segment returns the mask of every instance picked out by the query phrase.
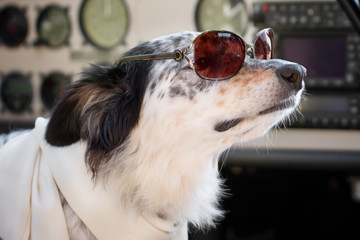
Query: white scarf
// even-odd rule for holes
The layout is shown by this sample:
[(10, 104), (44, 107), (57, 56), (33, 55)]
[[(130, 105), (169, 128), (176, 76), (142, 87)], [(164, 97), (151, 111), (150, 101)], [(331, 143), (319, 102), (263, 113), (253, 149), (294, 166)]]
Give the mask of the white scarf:
[(84, 162), (85, 144), (80, 142), (67, 147), (54, 147), (47, 144), (44, 138), (48, 120), (42, 118), (38, 118), (34, 129), (10, 140), (0, 150), (0, 238), (7, 240), (23, 240), (32, 239), (37, 240), (54, 239), (65, 240), (69, 239), (66, 223), (59, 196), (58, 190), (59, 188), (71, 207), (95, 236), (100, 240), (115, 239), (142, 239), (154, 240), (171, 239), (187, 239), (187, 224), (176, 224), (151, 216), (138, 216), (125, 209), (120, 205), (118, 196), (112, 191), (100, 184), (94, 184)]

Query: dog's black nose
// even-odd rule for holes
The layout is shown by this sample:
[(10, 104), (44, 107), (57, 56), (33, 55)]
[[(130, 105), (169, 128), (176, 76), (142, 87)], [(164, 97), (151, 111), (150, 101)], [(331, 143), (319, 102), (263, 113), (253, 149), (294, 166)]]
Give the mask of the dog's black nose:
[(300, 90), (302, 87), (302, 82), (304, 78), (306, 75), (306, 68), (298, 64), (286, 64), (278, 68), (278, 73), (281, 78), (292, 85), (295, 89), (296, 90)]

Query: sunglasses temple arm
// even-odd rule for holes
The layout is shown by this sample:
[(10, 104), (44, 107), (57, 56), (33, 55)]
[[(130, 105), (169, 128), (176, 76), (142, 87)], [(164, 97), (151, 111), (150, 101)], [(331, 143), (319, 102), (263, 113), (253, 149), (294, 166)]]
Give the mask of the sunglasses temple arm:
[(130, 61), (149, 60), (158, 60), (173, 59), (177, 61), (182, 61), (184, 54), (178, 49), (171, 53), (147, 54), (145, 55), (131, 56), (118, 59), (115, 63), (115, 66), (117, 66), (124, 62)]

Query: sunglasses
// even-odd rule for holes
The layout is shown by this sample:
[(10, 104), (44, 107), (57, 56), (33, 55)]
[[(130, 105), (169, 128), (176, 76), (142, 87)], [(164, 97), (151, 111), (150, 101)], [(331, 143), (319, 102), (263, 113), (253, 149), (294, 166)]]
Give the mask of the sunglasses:
[[(118, 59), (114, 65), (117, 66), (124, 62), (130, 61), (147, 60), (157, 60), (172, 59), (179, 61), (185, 59), (189, 62), (190, 66), (196, 73), (200, 77), (207, 80), (223, 80), (231, 78), (239, 72), (247, 56), (257, 59), (264, 60), (272, 59), (274, 54), (274, 47), (273, 43), (274, 33), (270, 27), (262, 30), (256, 34), (252, 44), (246, 43), (242, 37), (234, 33), (227, 31), (206, 31), (197, 36), (192, 42), (184, 51), (178, 50), (178, 49), (171, 53), (147, 54), (146, 55), (130, 56)], [(192, 60), (186, 55), (193, 47), (193, 58)]]

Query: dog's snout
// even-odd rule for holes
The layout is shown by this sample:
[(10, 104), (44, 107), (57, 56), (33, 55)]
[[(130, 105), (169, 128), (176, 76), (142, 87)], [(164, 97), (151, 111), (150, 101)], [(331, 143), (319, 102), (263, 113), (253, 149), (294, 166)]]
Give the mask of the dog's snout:
[(286, 64), (278, 68), (278, 73), (281, 78), (282, 79), (287, 82), (291, 84), (296, 90), (300, 90), (302, 87), (302, 83), (303, 79), (306, 75), (306, 68), (298, 64)]

